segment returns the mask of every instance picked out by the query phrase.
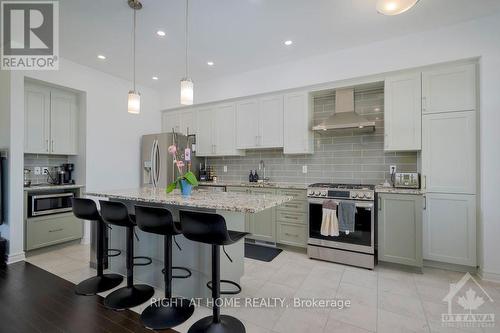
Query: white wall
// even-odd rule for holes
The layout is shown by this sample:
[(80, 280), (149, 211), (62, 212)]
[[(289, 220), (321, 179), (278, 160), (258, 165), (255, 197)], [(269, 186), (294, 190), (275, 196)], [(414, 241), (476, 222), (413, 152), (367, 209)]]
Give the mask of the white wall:
[(155, 91), (142, 87), (138, 88), (142, 95), (141, 115), (132, 115), (127, 113), (127, 94), (131, 87), (131, 83), (96, 70), (62, 59), (58, 71), (31, 71), (11, 73), (11, 111), (10, 128), (13, 129), (10, 134), (10, 194), (11, 200), (9, 208), (9, 261), (21, 258), (23, 254), (23, 186), (24, 106), (24, 83), (25, 77), (44, 81), (53, 84), (81, 91), (86, 98), (86, 151), (86, 184), (87, 190), (126, 188), (137, 187), (139, 183), (140, 169), (140, 139), (141, 135), (160, 131), (159, 97)]
[[(480, 240), (482, 256), (480, 260), (484, 277), (500, 280), (500, 261), (497, 256), (500, 251), (500, 206), (497, 202), (498, 190), (500, 183), (500, 155), (498, 147), (500, 140), (500, 58), (500, 13), (492, 16), (435, 30), (370, 44), (334, 53), (321, 55), (294, 62), (282, 64), (215, 80), (196, 83), (196, 102), (201, 103), (317, 84), (383, 73), (468, 58), (480, 57), (480, 163), (481, 179), (479, 219), (481, 224)], [(168, 95), (162, 101), (163, 109), (178, 106), (178, 96)]]

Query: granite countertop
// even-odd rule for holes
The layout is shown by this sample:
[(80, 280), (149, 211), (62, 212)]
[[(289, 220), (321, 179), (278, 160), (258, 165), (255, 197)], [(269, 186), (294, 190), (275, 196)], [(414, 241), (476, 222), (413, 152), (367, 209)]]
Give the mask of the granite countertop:
[(405, 194), (409, 194), (420, 195), (425, 194), (425, 190), (421, 189), (400, 188), (389, 187), (385, 187), (381, 185), (377, 185), (375, 188), (375, 192), (380, 193), (384, 193)]
[(60, 185), (42, 184), (38, 185), (34, 184), (29, 187), (24, 187), (24, 191), (30, 192), (39, 191), (54, 190), (67, 189), (71, 189), (82, 188), (85, 186), (83, 185), (74, 184), (68, 185)]
[(247, 213), (255, 213), (280, 205), (293, 199), (291, 196), (255, 194), (238, 193), (216, 192), (200, 189), (194, 190), (189, 198), (183, 197), (178, 189), (169, 194), (166, 193), (164, 188), (141, 187), (133, 189), (121, 190), (86, 192), (85, 194), (89, 196), (106, 197), (111, 199), (128, 200), (149, 203), (153, 203), (177, 206), (200, 208)]
[(236, 181), (231, 182), (226, 181), (208, 182), (204, 181), (199, 183), (199, 185), (204, 186), (215, 186), (238, 187), (246, 187), (267, 188), (290, 189), (307, 189), (308, 184), (302, 183), (290, 183), (268, 182), (257, 183), (245, 182), (234, 182)]

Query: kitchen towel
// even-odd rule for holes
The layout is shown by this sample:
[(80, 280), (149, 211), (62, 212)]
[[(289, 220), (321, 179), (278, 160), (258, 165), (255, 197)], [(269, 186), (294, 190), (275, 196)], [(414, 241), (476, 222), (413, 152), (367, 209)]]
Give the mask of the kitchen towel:
[(344, 232), (347, 234), (354, 231), (355, 225), (355, 219), (356, 207), (354, 202), (348, 202), (344, 201), (339, 203), (338, 211), (339, 211), (338, 223), (339, 225), (339, 230)]
[(331, 200), (328, 200), (323, 203), (322, 212), (322, 222), (320, 232), (321, 235), (326, 236), (339, 236), (339, 226), (337, 217), (336, 212), (337, 208), (337, 204)]

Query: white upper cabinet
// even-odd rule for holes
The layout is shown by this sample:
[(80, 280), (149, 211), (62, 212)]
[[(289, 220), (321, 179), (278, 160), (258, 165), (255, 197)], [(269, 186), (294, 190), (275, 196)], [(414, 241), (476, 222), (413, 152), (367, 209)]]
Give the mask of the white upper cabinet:
[(312, 125), (312, 111), (309, 106), (309, 93), (305, 91), (303, 92), (289, 93), (284, 96), (284, 154), (310, 154), (314, 153)]
[(205, 107), (197, 109), (197, 124), (198, 122), (196, 141), (196, 156), (211, 156), (215, 155), (214, 142), (214, 117), (213, 115), (215, 110), (211, 107)]
[(452, 112), (423, 115), (422, 158), (422, 185), (428, 192), (476, 194), (476, 166), (477, 154), (476, 147), (477, 143), (476, 136), (476, 111), (466, 111), (462, 112)]
[(78, 100), (77, 95), (71, 92), (39, 85), (27, 83), (25, 87), (25, 153), (51, 154), (72, 155), (77, 154), (78, 112)]
[(423, 259), (476, 267), (476, 195), (470, 195), (450, 194), (432, 193), (427, 193), (424, 198), (423, 223)]
[(422, 73), (422, 110), (423, 114), (460, 111), (476, 110), (476, 75), (475, 64), (469, 64), (467, 65), (458, 66), (428, 71)]
[(50, 90), (44, 87), (27, 84), (25, 86), (25, 134), (24, 151), (27, 153), (50, 153)]
[(236, 149), (236, 120), (235, 103), (227, 103), (198, 108), (196, 114), (197, 123), (196, 140), (197, 149), (196, 156), (229, 156), (242, 155), (243, 151)]
[(265, 97), (260, 99), (260, 126), (259, 145), (263, 148), (268, 148), (283, 147), (284, 108), (283, 101), (283, 95), (273, 96)]
[(57, 90), (51, 90), (51, 115), (50, 119), (51, 145), (51, 153), (55, 154), (70, 155), (77, 153), (77, 113), (78, 105), (76, 95), (68, 92)]
[(236, 123), (237, 133), (236, 144), (238, 149), (249, 149), (258, 147), (259, 139), (259, 129), (260, 107), (258, 99), (252, 99), (239, 102), (236, 103)]
[(215, 154), (220, 156), (237, 155), (241, 154), (236, 150), (236, 119), (235, 106), (234, 102), (229, 104), (219, 105), (215, 107), (215, 138), (214, 142), (215, 146)]
[(421, 74), (418, 72), (386, 78), (385, 82), (384, 113), (384, 129), (385, 133), (384, 144), (385, 151), (416, 151), (421, 149)]
[(276, 95), (255, 99), (251, 99), (237, 102), (236, 108), (237, 148), (242, 149), (269, 148), (278, 148), (283, 147), (283, 95)]
[(181, 131), (180, 113), (178, 112), (170, 111), (172, 112), (165, 112), (163, 113), (162, 122), (162, 130), (165, 132), (172, 132), (173, 130), (176, 132), (181, 132)]
[(162, 132), (172, 132), (172, 130), (178, 133), (185, 135), (191, 134), (195, 134), (196, 130), (196, 123), (195, 110), (188, 108), (190, 109), (185, 109), (173, 111), (163, 112), (162, 117)]

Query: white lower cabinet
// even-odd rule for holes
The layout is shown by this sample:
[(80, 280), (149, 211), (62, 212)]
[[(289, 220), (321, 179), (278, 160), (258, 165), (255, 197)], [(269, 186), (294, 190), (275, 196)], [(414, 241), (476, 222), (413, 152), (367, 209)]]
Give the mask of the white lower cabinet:
[(378, 256), (379, 261), (388, 262), (418, 267), (422, 267), (422, 196), (418, 195), (404, 194), (381, 194), (378, 194)]
[(423, 222), (423, 259), (468, 266), (476, 266), (476, 195), (432, 193), (427, 193), (424, 197)]

